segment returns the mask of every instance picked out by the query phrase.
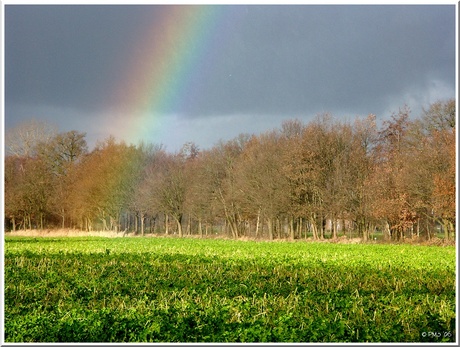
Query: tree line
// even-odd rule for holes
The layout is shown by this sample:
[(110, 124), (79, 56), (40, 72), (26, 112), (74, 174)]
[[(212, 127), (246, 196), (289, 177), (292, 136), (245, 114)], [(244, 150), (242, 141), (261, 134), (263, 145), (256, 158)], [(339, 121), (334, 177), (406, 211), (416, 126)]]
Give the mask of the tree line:
[(455, 99), (433, 103), (415, 120), (410, 119), (410, 110), (405, 106), (378, 126), (374, 114), (351, 121), (340, 121), (327, 114), (322, 114), (306, 124), (296, 120), (285, 121), (280, 128), (257, 135), (242, 134), (229, 141), (221, 141), (209, 149), (201, 150), (193, 143), (187, 143), (176, 153), (168, 153), (162, 145), (141, 143), (134, 145), (109, 137), (89, 151), (84, 134), (76, 131), (59, 133), (46, 124), (35, 121), (25, 122), (6, 134), (5, 177), (5, 230), (43, 228), (69, 228), (85, 230), (110, 230), (122, 232), (149, 233), (212, 235), (265, 238), (335, 238), (345, 235), (367, 239), (376, 229), (391, 241), (415, 236), (432, 238), (436, 226), (441, 226), (446, 238), (455, 238)]

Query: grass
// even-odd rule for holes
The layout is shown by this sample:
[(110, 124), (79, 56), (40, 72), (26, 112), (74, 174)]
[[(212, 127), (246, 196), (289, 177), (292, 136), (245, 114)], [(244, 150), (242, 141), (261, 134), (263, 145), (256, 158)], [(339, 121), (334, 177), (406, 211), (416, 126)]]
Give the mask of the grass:
[(162, 238), (107, 238), (97, 237), (45, 238), (9, 237), (5, 237), (5, 342), (12, 342), (452, 342), (456, 340), (455, 319), (455, 290), (456, 253), (454, 247), (440, 247), (404, 245), (307, 243), (303, 242), (267, 242)]

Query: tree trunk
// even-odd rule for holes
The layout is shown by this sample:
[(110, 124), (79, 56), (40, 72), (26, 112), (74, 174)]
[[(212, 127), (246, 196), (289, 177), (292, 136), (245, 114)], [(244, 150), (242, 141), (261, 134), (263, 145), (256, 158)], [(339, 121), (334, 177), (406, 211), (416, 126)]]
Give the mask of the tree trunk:
[(177, 226), (179, 237), (183, 237), (182, 224), (181, 226), (182, 216), (177, 217), (173, 215), (174, 220), (175, 219)]
[(144, 234), (144, 218), (145, 218), (143, 213), (140, 213), (139, 217), (140, 216), (141, 231), (141, 235), (144, 236), (145, 232)]
[(316, 223), (314, 213), (312, 216), (311, 214), (310, 222), (312, 230), (314, 240), (318, 240), (318, 232)]
[(120, 220), (120, 214), (117, 214), (113, 219), (111, 216), (111, 229), (116, 232), (120, 231), (119, 230)]
[(27, 230), (27, 228), (32, 229), (31, 223), (31, 219), (30, 214), (28, 214), (25, 216), (24, 229), (25, 230)]
[(388, 221), (385, 222), (384, 233), (384, 239), (388, 240), (389, 238), (391, 241), (391, 234), (390, 229), (391, 231)]
[(107, 223), (105, 218), (100, 219), (102, 220), (103, 227), (103, 231), (106, 231), (107, 229)]
[(156, 218), (152, 218), (154, 217), (150, 218), (149, 219), (149, 233), (155, 233), (156, 223)]
[(302, 238), (302, 234), (301, 234), (299, 226), (300, 225), (299, 221), (299, 217), (298, 219), (297, 217), (295, 225), (296, 233), (298, 237), (299, 238), (301, 239)]
[(449, 221), (445, 219), (442, 219), (442, 223), (444, 231), (444, 239), (447, 240), (449, 239)]
[(362, 233), (363, 237), (363, 240), (366, 241), (368, 240), (369, 236), (369, 228), (364, 228)]
[(229, 226), (232, 234), (233, 238), (237, 239), (239, 235), (238, 234), (238, 230), (235, 217), (230, 215), (226, 213), (226, 216), (225, 227)]
[(239, 234), (238, 232), (238, 228), (236, 222), (233, 220), (231, 220), (229, 224), (230, 224), (231, 230), (233, 235), (235, 239), (238, 239)]
[(191, 233), (191, 216), (189, 215), (187, 226), (187, 235), (190, 235)]
[(165, 234), (168, 235), (169, 233), (169, 219), (168, 214), (165, 214)]
[(267, 218), (267, 222), (268, 232), (269, 240), (273, 240), (273, 222), (272, 218)]
[(64, 230), (65, 226), (65, 210), (63, 209), (61, 209), (62, 217), (62, 227)]
[(430, 221), (427, 217), (426, 222), (426, 236), (427, 240), (430, 240), (431, 238), (430, 225)]
[(324, 220), (322, 216), (320, 216), (319, 219), (320, 220), (316, 222), (319, 223), (320, 239), (323, 240), (324, 238), (325, 224), (324, 226), (323, 220)]
[(260, 212), (261, 214), (260, 208), (258, 211), (256, 223), (256, 228), (255, 235), (257, 239), (259, 233), (260, 217)]
[(92, 231), (92, 222), (90, 218), (89, 217), (85, 217), (86, 231)]
[(290, 236), (291, 240), (294, 240), (295, 238), (294, 221), (294, 217), (289, 217), (289, 222)]
[[(300, 237), (301, 237), (303, 230), (303, 219), (301, 216), (299, 219), (299, 233)], [(307, 232), (305, 232), (304, 237), (306, 240), (307, 238)]]
[(276, 221), (276, 229), (275, 227), (276, 232), (275, 237), (280, 239), (283, 238), (284, 238), (284, 233), (283, 226), (281, 221), (277, 216)]
[(201, 218), (198, 218), (198, 230), (200, 237), (203, 237), (202, 223)]
[(449, 240), (451, 238), (451, 234), (454, 229), (453, 224), (452, 222), (447, 219), (443, 218), (442, 221), (442, 228), (444, 232), (444, 238), (445, 240)]
[(337, 220), (335, 217), (331, 219), (332, 233), (332, 239), (337, 239)]

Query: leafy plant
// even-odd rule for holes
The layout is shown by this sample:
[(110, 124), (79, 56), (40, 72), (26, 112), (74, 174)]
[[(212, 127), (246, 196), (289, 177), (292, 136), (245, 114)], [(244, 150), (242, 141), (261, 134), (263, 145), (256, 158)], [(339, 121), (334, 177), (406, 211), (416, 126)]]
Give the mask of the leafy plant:
[(160, 238), (73, 238), (37, 239), (6, 237), (5, 245), (5, 341), (10, 342), (388, 342), (455, 341), (455, 248), (405, 245), (353, 245), (289, 242), (279, 243)]

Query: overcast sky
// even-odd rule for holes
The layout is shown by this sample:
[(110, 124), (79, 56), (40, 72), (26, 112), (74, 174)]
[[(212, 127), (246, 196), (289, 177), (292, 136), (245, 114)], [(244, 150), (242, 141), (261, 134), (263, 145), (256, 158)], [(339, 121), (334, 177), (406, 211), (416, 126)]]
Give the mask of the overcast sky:
[[(338, 118), (349, 119), (373, 113), (382, 121), (407, 103), (414, 118), (433, 102), (455, 97), (455, 5), (316, 6), (307, 4), (293, 6), (235, 5), (216, 9), (204, 8), (197, 13), (211, 13), (195, 26), (196, 33), (181, 22), (189, 9), (182, 8), (175, 12), (164, 6), (46, 6), (4, 5), (5, 65), (5, 131), (25, 120), (34, 118), (56, 124), (60, 131), (76, 130), (87, 133), (87, 140), (90, 145), (111, 135), (132, 143), (142, 140), (152, 143), (161, 143), (173, 152), (187, 141), (193, 141), (201, 148), (209, 148), (220, 139), (228, 140), (242, 133), (260, 133), (280, 126), (283, 120), (296, 118), (307, 122), (319, 113), (329, 112)], [(155, 73), (157, 79), (168, 66), (178, 69), (174, 83), (158, 82), (159, 87), (141, 88), (144, 79), (134, 67), (144, 65), (146, 75)], [(140, 111), (130, 93), (147, 93), (146, 98), (154, 100), (163, 87), (169, 89), (169, 103), (160, 107), (154, 104)], [(184, 54), (177, 66), (171, 65), (175, 53)], [(179, 47), (183, 42), (194, 50), (193, 54)], [(120, 94), (124, 87), (129, 98)], [(171, 24), (175, 28), (168, 37)], [(165, 24), (164, 16), (172, 19)]]

